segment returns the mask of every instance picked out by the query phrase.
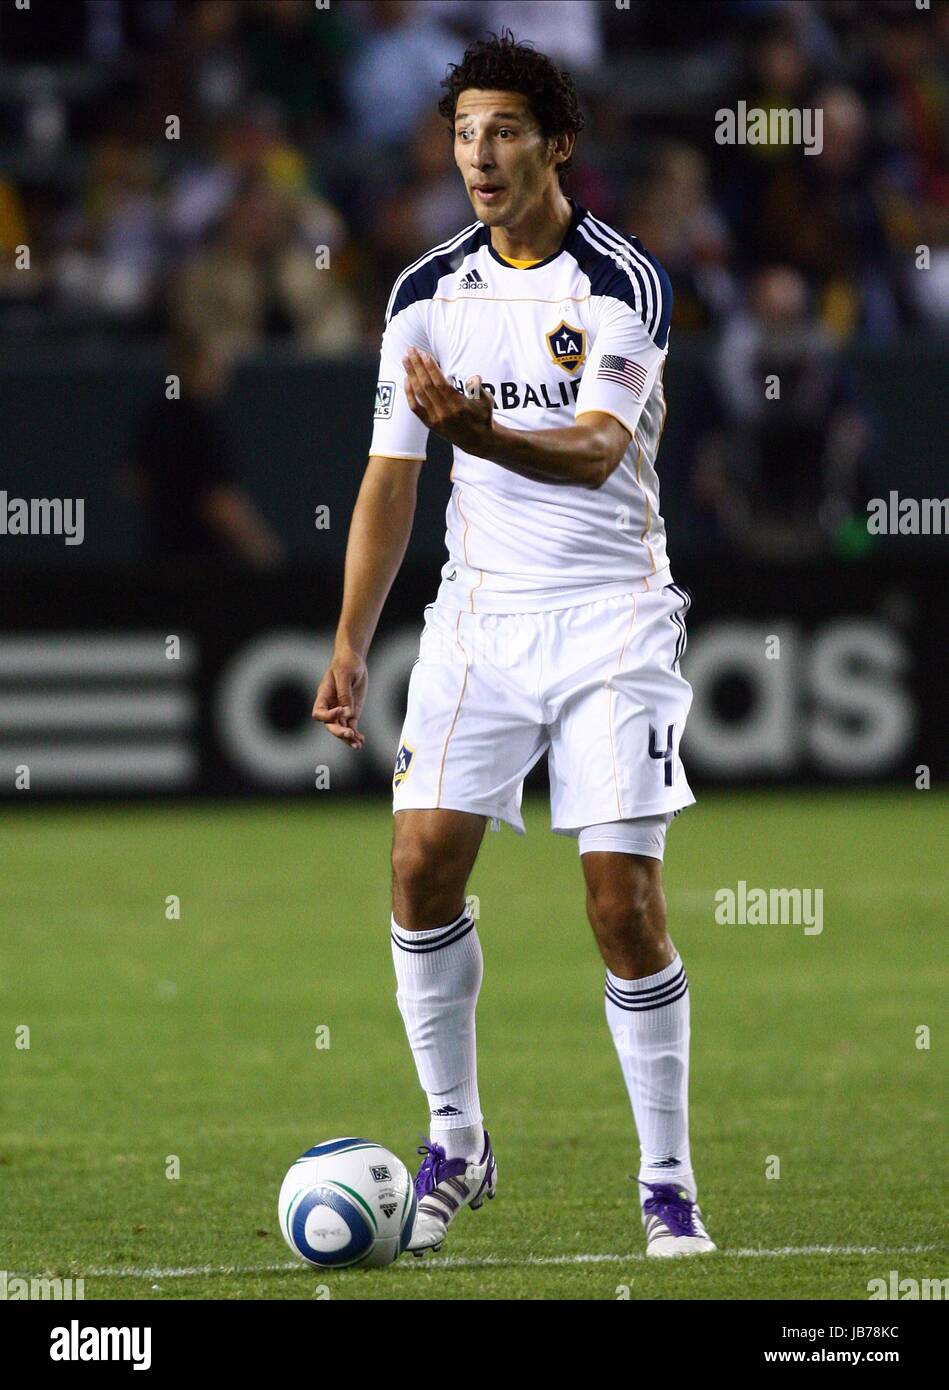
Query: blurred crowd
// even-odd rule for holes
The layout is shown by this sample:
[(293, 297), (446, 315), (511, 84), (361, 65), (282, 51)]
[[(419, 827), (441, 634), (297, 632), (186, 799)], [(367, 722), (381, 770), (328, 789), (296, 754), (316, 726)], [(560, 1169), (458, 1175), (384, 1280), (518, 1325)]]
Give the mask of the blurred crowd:
[[(317, 353), (339, 354), (378, 343), (380, 316), (394, 276), (415, 256), (475, 217), (453, 165), (445, 124), (435, 111), (440, 79), (470, 38), (507, 24), (574, 73), (587, 117), (570, 190), (607, 221), (637, 235), (667, 265), (677, 291), (676, 327), (716, 327), (743, 310), (746, 290), (763, 267), (781, 264), (803, 277), (815, 315), (838, 341), (854, 334), (883, 338), (909, 326), (945, 322), (949, 212), (949, 6), (919, 11), (911, 0), (633, 1), (628, 10), (594, 0), (144, 0), (37, 0), (25, 11), (5, 0), (0, 15), (0, 328), (24, 333), (211, 328), (239, 348), (282, 335)], [(762, 109), (818, 106), (824, 111), (823, 152), (814, 158), (792, 144), (724, 146), (715, 142), (715, 111), (741, 101)], [(915, 265), (919, 245), (931, 248), (927, 273)], [(29, 272), (14, 254), (29, 247)]]
[[(377, 351), (386, 301), (396, 274), (423, 251), (474, 220), (436, 104), (442, 77), (470, 40), (507, 25), (574, 75), (586, 119), (567, 190), (606, 221), (640, 239), (666, 265), (675, 287), (674, 331), (711, 330), (720, 347), (710, 382), (708, 416), (732, 431), (696, 444), (694, 500), (712, 532), (761, 530), (760, 500), (774, 495), (765, 471), (782, 451), (809, 448), (824, 500), (785, 498), (773, 544), (800, 502), (810, 516), (844, 514), (872, 434), (835, 355), (851, 340), (887, 343), (908, 330), (939, 332), (949, 313), (949, 4), (919, 9), (911, 0), (632, 0), (627, 9), (611, 0), (34, 0), (27, 10), (0, 0), (0, 336), (17, 342), (164, 335), (172, 342), (202, 336), (232, 355), (279, 339), (322, 357)], [(715, 113), (743, 101), (749, 109), (820, 108), (824, 148), (817, 157), (790, 143), (718, 144)], [(792, 399), (767, 418), (783, 442), (745, 448), (756, 421), (747, 383), (769, 343), (794, 362)], [(727, 465), (742, 439), (741, 468)]]

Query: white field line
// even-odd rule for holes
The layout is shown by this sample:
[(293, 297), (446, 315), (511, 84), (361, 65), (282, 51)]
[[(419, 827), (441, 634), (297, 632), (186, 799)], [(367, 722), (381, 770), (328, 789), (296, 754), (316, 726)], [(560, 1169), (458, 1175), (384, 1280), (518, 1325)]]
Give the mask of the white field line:
[[(550, 1267), (595, 1264), (642, 1262), (647, 1258), (643, 1251), (627, 1254), (580, 1254), (544, 1257), (528, 1256), (522, 1259), (509, 1259), (502, 1257), (449, 1257), (427, 1256), (420, 1259), (402, 1257), (393, 1268), (413, 1268), (422, 1270), (501, 1267)], [(182, 1278), (218, 1275), (247, 1275), (288, 1272), (304, 1268), (302, 1261), (287, 1261), (276, 1264), (253, 1266), (200, 1266), (175, 1268), (141, 1267), (88, 1268), (70, 1276), (74, 1278)], [(821, 1255), (840, 1256), (893, 1256), (926, 1253), (940, 1248), (933, 1245), (917, 1245), (905, 1247), (833, 1246), (814, 1245), (771, 1249), (722, 1249), (717, 1253), (726, 1258), (778, 1258)]]

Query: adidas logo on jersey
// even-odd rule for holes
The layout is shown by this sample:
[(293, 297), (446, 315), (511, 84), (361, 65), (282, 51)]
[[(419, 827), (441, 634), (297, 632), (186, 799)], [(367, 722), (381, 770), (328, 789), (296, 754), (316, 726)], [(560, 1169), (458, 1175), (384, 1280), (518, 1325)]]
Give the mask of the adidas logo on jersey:
[(485, 290), (489, 288), (488, 284), (482, 278), (477, 270), (469, 270), (461, 279), (458, 284), (458, 289), (481, 290)]

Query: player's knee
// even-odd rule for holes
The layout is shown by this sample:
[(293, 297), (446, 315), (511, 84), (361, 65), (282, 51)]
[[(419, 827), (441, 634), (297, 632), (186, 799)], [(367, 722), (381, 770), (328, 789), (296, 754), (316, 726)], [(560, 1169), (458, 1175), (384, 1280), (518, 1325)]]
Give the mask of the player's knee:
[(392, 865), (394, 882), (403, 898), (413, 903), (424, 903), (457, 897), (464, 886), (454, 865), (444, 851), (420, 838), (399, 840), (392, 848)]
[(665, 931), (665, 903), (661, 887), (648, 879), (636, 879), (621, 890), (611, 887), (591, 894), (591, 910), (600, 939), (617, 945), (630, 944), (649, 939)]

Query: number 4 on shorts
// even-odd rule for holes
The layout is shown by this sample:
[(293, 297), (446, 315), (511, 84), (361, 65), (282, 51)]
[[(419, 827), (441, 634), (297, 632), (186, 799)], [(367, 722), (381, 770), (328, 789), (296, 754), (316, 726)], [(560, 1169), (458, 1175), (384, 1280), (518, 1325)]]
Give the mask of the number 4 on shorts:
[(649, 756), (654, 759), (661, 759), (665, 761), (664, 778), (664, 786), (671, 787), (673, 783), (673, 765), (672, 761), (674, 745), (673, 741), (674, 725), (670, 724), (667, 731), (666, 748), (661, 750), (657, 746), (657, 731), (653, 726), (649, 726)]

